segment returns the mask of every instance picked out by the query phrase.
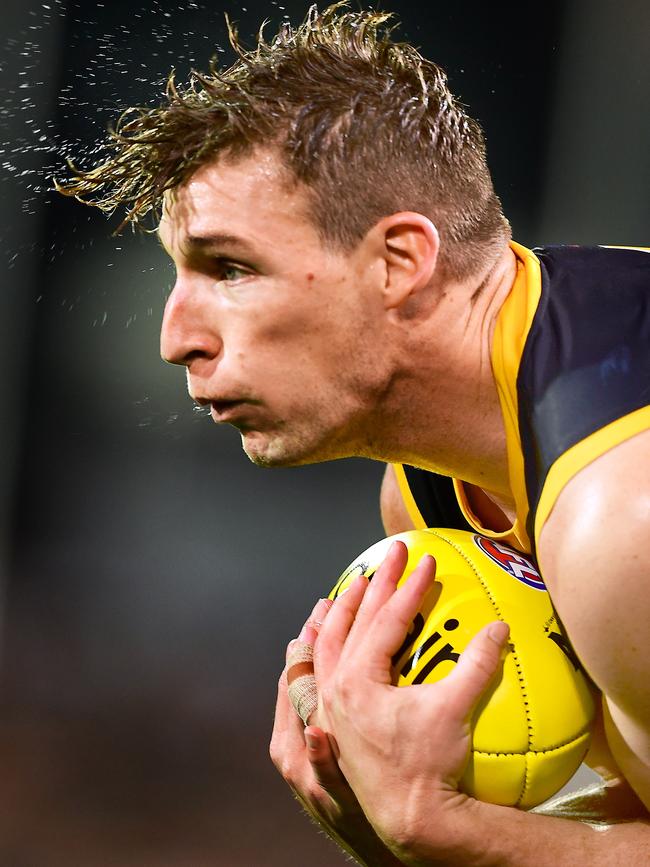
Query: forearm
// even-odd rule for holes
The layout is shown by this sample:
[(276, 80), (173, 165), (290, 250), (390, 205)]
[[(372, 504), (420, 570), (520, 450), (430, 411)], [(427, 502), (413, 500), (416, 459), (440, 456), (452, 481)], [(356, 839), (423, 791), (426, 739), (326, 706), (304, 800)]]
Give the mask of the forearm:
[(363, 832), (353, 839), (349, 841), (330, 828), (319, 823), (331, 839), (347, 854), (351, 856), (360, 867), (404, 867), (404, 862), (383, 843), (377, 835)]
[(395, 834), (391, 846), (403, 863), (412, 867), (506, 867), (574, 867), (583, 863), (595, 867), (613, 867), (622, 864), (650, 863), (650, 821), (641, 819), (603, 829), (567, 819), (526, 812), (467, 799), (444, 819), (435, 823), (415, 825), (405, 833)]
[(301, 797), (296, 796), (310, 820), (323, 831), (347, 854), (354, 858), (355, 862), (363, 867), (403, 867), (403, 863), (382, 841), (362, 813), (358, 817), (356, 821), (347, 821), (345, 827), (336, 829), (313, 812)]

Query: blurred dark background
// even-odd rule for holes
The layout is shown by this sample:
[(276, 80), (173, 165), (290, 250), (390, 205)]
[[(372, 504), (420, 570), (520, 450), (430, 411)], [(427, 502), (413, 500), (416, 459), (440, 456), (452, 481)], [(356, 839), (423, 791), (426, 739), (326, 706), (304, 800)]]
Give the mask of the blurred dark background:
[[(223, 16), (226, 10), (250, 39), (263, 19), (300, 21), (307, 7), (303, 2), (227, 2), (3, 0), (0, 28), (0, 328), (2, 423), (0, 430), (0, 568), (2, 575), (0, 682), (0, 867), (57, 867), (107, 865), (150, 867), (341, 865), (345, 859), (307, 823), (266, 757), (278, 677), (287, 640), (296, 634), (312, 605), (356, 553), (381, 536), (377, 499), (382, 466), (352, 460), (296, 470), (263, 471), (248, 464), (235, 432), (218, 429), (192, 409), (180, 370), (166, 366), (158, 358), (158, 329), (172, 270), (152, 237), (110, 234), (117, 223), (48, 191), (68, 156), (89, 155), (108, 124), (126, 105), (155, 103), (172, 65), (181, 79), (217, 52), (230, 61)], [(650, 122), (648, 117), (650, 9), (644, 0), (578, 0), (529, 4), (397, 0), (387, 5), (404, 21), (400, 32), (448, 70), (452, 87), (484, 125), (495, 182), (518, 241), (530, 245), (557, 242), (647, 244), (650, 236)]]

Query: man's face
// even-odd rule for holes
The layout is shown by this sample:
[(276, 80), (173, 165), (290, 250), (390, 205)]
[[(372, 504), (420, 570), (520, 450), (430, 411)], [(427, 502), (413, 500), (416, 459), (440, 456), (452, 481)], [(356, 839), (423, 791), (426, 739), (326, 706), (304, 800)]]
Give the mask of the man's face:
[(178, 277), (166, 305), (161, 336), (161, 352), (166, 361), (186, 365), (189, 393), (198, 402), (211, 405), (213, 420), (232, 424), (241, 432), (243, 447), (252, 461), (264, 465), (291, 465), (367, 452), (376, 407), (390, 382), (389, 366), (382, 362), (385, 313), (382, 298), (382, 262), (364, 241), (349, 255), (325, 249), (308, 217), (304, 189), (289, 186), (272, 152), (262, 151), (236, 161), (221, 160), (201, 168), (168, 201), (160, 228), (161, 241), (175, 263)]

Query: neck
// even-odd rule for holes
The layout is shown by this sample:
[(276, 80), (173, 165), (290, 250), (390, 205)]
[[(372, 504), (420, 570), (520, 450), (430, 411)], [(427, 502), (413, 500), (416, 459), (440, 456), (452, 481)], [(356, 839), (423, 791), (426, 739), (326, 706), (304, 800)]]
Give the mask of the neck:
[(508, 479), (505, 431), (491, 363), (491, 346), (497, 315), (515, 280), (517, 264), (514, 254), (508, 246), (488, 272), (464, 283), (448, 284), (437, 291), (437, 300), (427, 315), (409, 323), (401, 349), (399, 370), (394, 379), (390, 397), (382, 406), (375, 428), (378, 435), (372, 448), (373, 456), (384, 460), (407, 463), (459, 478), (483, 489), (502, 505), (511, 503)]

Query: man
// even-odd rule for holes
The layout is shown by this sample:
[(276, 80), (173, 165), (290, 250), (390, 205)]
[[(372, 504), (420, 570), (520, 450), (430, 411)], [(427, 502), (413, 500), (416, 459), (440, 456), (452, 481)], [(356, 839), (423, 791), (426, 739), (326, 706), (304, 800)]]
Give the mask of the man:
[[(451, 676), (430, 691), (386, 690), (385, 661), (435, 574), (430, 560), (396, 593), (405, 553), (394, 547), (367, 593), (362, 581), (331, 608), (319, 602), (299, 641), (316, 644), (316, 673), (322, 701), (306, 729), (287, 700), (286, 677), (282, 676), (271, 754), (307, 809), (364, 864), (553, 865), (641, 863), (650, 858), (650, 677), (650, 567), (645, 549), (650, 529), (649, 253), (639, 250), (561, 248), (532, 252), (514, 244), (487, 171), (482, 132), (453, 99), (441, 69), (381, 32), (384, 14), (344, 12), (334, 7), (246, 53), (236, 45), (241, 59), (228, 72), (195, 77), (185, 90), (170, 83), (165, 106), (124, 116), (112, 138), (113, 156), (59, 188), (107, 211), (126, 204), (128, 222), (160, 214), (159, 237), (176, 264), (177, 280), (164, 312), (162, 356), (187, 368), (189, 393), (219, 421), (237, 426), (247, 455), (260, 466), (289, 466), (359, 454), (389, 463), (381, 499), (387, 532), (448, 521), (449, 493), (435, 474), (453, 477), (463, 520), (538, 556), (545, 581), (578, 655), (603, 696), (604, 732), (593, 760), (612, 784), (599, 795), (606, 813), (631, 820), (599, 834), (590, 825), (483, 804), (460, 795), (455, 785), (467, 756), (469, 715), (496, 669), (506, 635), (503, 623), (480, 632)], [(629, 640), (612, 647), (606, 636), (624, 625)], [(408, 714), (410, 736), (398, 724)]]

